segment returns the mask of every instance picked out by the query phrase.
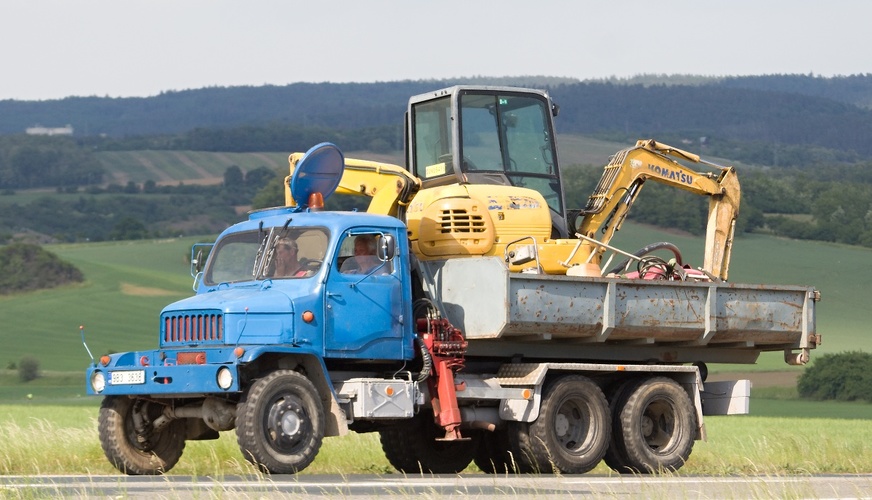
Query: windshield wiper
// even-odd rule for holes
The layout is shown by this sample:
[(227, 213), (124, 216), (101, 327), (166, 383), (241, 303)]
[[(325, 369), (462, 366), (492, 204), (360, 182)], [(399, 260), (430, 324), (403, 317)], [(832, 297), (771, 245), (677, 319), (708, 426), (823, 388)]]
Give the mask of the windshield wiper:
[(263, 266), (263, 258), (268, 243), (271, 239), (274, 229), (275, 228), (271, 228), (269, 233), (266, 237), (262, 237), (264, 233), (263, 228), (263, 223), (261, 220), (259, 227), (259, 237), (262, 238), (256, 255), (252, 272), (252, 276), (256, 279), (261, 274)]

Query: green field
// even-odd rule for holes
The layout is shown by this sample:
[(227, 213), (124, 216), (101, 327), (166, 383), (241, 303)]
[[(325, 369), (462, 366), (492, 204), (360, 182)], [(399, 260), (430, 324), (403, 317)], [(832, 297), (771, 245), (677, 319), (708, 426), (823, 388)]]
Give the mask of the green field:
[(111, 151), (95, 153), (101, 164), (110, 175), (106, 182), (124, 185), (131, 181), (140, 184), (148, 180), (152, 180), (160, 184), (174, 184), (178, 182), (220, 182), (226, 169), (231, 166), (237, 166), (244, 171), (265, 167), (271, 170), (286, 170), (288, 166), (288, 153), (239, 153), (188, 151)]
[[(110, 173), (105, 182), (123, 185), (130, 181), (140, 184), (148, 180), (164, 184), (207, 182), (220, 182), (226, 169), (234, 165), (245, 171), (263, 167), (283, 172), (288, 169), (288, 153), (240, 153), (189, 151), (108, 151), (96, 153), (96, 157), (105, 170)], [(582, 164), (605, 165), (614, 152), (633, 144), (621, 144), (578, 136), (559, 136), (561, 160), (564, 165)], [(402, 164), (402, 151), (391, 154), (375, 154), (365, 151), (345, 151), (346, 156)]]
[(1, 341), (7, 346), (0, 358), (0, 366), (5, 367), (27, 355), (36, 357), (45, 371), (64, 371), (83, 369), (90, 361), (82, 345), (79, 327), (84, 326), (88, 344), (96, 357), (107, 352), (156, 347), (158, 316), (162, 306), (191, 294), (191, 280), (186, 259), (193, 239), (61, 245), (46, 247), (83, 271), (87, 280), (82, 284), (55, 289), (0, 297)]

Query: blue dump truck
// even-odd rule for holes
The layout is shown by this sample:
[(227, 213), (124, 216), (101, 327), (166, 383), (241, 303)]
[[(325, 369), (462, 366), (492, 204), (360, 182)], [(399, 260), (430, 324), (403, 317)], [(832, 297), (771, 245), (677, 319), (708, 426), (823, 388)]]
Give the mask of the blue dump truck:
[[(802, 364), (820, 340), (814, 323), (818, 291), (808, 286), (741, 285), (725, 281), (739, 186), (731, 187), (732, 167), (701, 177), (712, 185), (690, 188), (711, 196), (712, 236), (703, 268), (692, 269), (670, 245), (659, 244), (635, 253), (624, 252), (591, 235), (612, 234), (645, 180), (683, 182), (698, 174), (657, 166), (676, 155), (697, 160), (692, 154), (648, 140), (615, 156), (570, 238), (551, 124), (557, 108), (543, 91), (498, 87), (455, 87), (413, 98), (407, 115), (408, 165), (403, 168), (348, 159), (333, 144), (322, 144), (292, 157), (285, 206), (254, 212), (192, 255), (195, 295), (164, 307), (159, 319), (157, 349), (101, 355), (87, 370), (87, 393), (103, 397), (98, 430), (107, 459), (126, 474), (165, 474), (179, 461), (188, 440), (208, 440), (234, 428), (242, 455), (262, 471), (275, 474), (299, 473), (315, 459), (324, 438), (354, 432), (377, 432), (389, 463), (402, 472), (458, 473), (473, 462), (486, 473), (585, 473), (602, 461), (621, 473), (653, 473), (679, 469), (689, 458), (695, 441), (706, 438), (704, 416), (749, 413), (749, 381), (706, 382), (709, 363), (754, 363), (762, 351), (783, 351), (788, 364)], [(326, 211), (324, 203), (335, 192), (355, 192), (374, 198), (368, 212)], [(603, 259), (610, 252), (628, 260), (612, 269)], [(615, 170), (639, 172), (624, 180)]]

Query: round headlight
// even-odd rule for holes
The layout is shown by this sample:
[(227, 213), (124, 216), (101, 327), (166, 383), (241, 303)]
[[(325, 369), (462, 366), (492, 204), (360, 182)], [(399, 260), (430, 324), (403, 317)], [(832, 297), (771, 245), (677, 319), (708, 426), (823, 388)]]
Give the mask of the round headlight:
[(90, 379), (91, 386), (95, 393), (101, 393), (105, 388), (105, 378), (104, 374), (100, 371), (93, 371)]
[(224, 390), (228, 390), (232, 385), (233, 381), (233, 377), (232, 373), (230, 369), (226, 367), (221, 367), (217, 373), (217, 383), (220, 388)]

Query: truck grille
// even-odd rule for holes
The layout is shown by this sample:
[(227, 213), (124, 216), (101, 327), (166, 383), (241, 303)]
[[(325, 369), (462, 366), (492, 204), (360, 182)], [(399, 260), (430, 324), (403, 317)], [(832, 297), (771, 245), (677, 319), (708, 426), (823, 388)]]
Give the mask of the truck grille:
[(442, 233), (478, 233), (485, 232), (487, 228), (481, 215), (471, 215), (464, 209), (442, 210), (438, 225)]
[(164, 343), (183, 343), (217, 341), (223, 341), (223, 317), (221, 313), (213, 312), (166, 314), (163, 319), (163, 337)]

